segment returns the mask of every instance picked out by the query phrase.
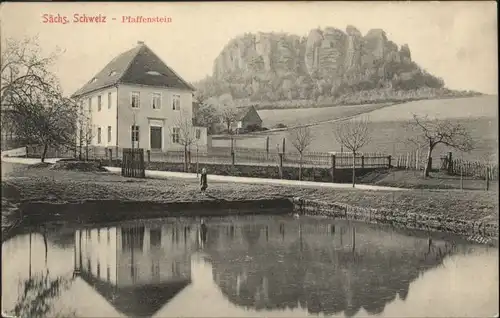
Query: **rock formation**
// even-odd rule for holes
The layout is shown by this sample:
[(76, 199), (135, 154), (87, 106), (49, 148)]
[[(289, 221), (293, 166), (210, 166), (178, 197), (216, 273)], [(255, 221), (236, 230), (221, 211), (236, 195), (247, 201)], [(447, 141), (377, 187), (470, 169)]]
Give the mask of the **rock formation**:
[[(255, 100), (283, 100), (315, 98), (319, 95), (335, 95), (341, 87), (349, 86), (354, 91), (397, 86), (407, 74), (407, 82), (413, 81), (415, 76), (424, 76), (419, 67), (412, 61), (410, 49), (406, 43), (399, 48), (397, 44), (389, 40), (383, 29), (372, 29), (364, 36), (353, 26), (347, 26), (345, 31), (336, 28), (314, 29), (305, 37), (283, 33), (268, 33), (246, 34), (230, 41), (223, 49), (214, 62), (212, 77), (194, 85), (203, 90), (208, 90), (205, 95), (213, 96), (230, 92), (235, 99), (248, 98)], [(418, 82), (442, 87), (443, 82), (434, 77), (430, 80), (424, 79)], [(413, 87), (407, 83), (401, 87)], [(208, 81), (211, 88), (207, 89)], [(425, 77), (432, 77), (429, 73)]]

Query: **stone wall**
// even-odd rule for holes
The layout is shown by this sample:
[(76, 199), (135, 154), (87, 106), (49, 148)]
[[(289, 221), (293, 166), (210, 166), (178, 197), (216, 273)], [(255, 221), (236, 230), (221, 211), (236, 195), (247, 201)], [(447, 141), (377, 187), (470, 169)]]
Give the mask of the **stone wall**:
[(395, 226), (414, 229), (444, 232), (452, 233), (474, 237), (479, 236), (488, 239), (485, 241), (496, 239), (498, 235), (498, 224), (467, 221), (466, 220), (448, 219), (423, 213), (409, 213), (405, 211), (393, 210), (386, 210), (358, 207), (340, 203), (329, 203), (296, 197), (292, 199), (295, 211), (300, 214), (307, 215), (327, 217), (332, 217), (356, 220), (372, 223), (390, 224)]
[[(261, 166), (243, 165), (217, 164), (199, 164), (198, 169), (206, 168), (209, 174), (228, 176), (251, 177), (260, 178), (281, 179), (280, 172), (278, 166)], [(331, 168), (302, 168), (302, 180), (306, 181), (325, 182), (348, 183), (352, 182), (352, 169), (336, 169), (334, 179), (332, 180)], [(146, 170), (166, 171), (179, 172), (184, 172), (184, 167), (183, 163), (153, 162), (145, 162)], [(296, 167), (285, 167), (283, 169), (283, 179), (290, 180), (299, 180), (299, 169)], [(376, 168), (359, 168), (355, 170), (358, 178), (376, 170)], [(120, 167), (121, 163), (118, 159), (111, 162), (103, 160), (101, 164), (111, 166)], [(196, 164), (192, 163), (188, 172), (196, 173)]]

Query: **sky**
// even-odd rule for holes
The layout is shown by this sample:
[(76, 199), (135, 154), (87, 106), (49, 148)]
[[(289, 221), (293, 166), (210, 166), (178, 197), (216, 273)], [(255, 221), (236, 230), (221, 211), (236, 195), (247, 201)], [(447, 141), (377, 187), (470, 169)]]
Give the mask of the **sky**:
[[(364, 35), (372, 28), (381, 28), (385, 30), (389, 39), (399, 45), (408, 44), (412, 54), (412, 59), (429, 72), (444, 79), (446, 86), (452, 89), (468, 89), (496, 95), (498, 87), (497, 46), (497, 13), (496, 2), (353, 2), (192, 2), (160, 3), (156, 2), (92, 3), (53, 2), (41, 3), (2, 3), (0, 9), (0, 21), (2, 39), (9, 37), (20, 39), (37, 35), (44, 51), (50, 53), (59, 48), (65, 50), (54, 66), (54, 70), (59, 77), (65, 93), (71, 94), (87, 82), (115, 56), (137, 45), (137, 41), (143, 41), (169, 66), (188, 81), (197, 81), (212, 73), (213, 62), (228, 41), (237, 36), (249, 32), (284, 32), (305, 36), (314, 28), (336, 27), (344, 30), (347, 25), (355, 25)], [(53, 24), (43, 23), (43, 14), (64, 15), (72, 21), (74, 14), (98, 15), (107, 16), (106, 23), (81, 23)], [(128, 24), (121, 22), (123, 16), (170, 17), (171, 23)]]

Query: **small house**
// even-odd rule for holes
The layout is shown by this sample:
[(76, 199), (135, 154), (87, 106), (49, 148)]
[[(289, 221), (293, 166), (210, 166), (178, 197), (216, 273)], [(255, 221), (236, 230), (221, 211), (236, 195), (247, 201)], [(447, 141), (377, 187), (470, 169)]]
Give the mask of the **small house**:
[(236, 129), (238, 133), (243, 132), (254, 131), (262, 129), (262, 120), (254, 106), (250, 106), (248, 107), (239, 107), (236, 118)]

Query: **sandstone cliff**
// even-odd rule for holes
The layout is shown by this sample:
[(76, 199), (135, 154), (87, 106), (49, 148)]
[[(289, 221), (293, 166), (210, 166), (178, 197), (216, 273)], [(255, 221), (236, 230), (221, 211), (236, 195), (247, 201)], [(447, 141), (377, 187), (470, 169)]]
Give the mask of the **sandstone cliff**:
[(442, 80), (427, 73), (412, 61), (410, 49), (406, 43), (400, 47), (389, 39), (382, 29), (372, 29), (364, 36), (353, 26), (347, 26), (345, 31), (336, 28), (312, 29), (306, 37), (281, 33), (268, 33), (246, 34), (230, 41), (214, 61), (212, 76), (198, 83), (194, 83), (202, 95), (209, 97), (229, 93), (236, 99), (247, 99), (251, 101), (272, 101), (306, 99), (316, 100), (322, 97), (335, 98), (354, 91), (359, 91), (385, 88), (403, 90), (418, 89), (422, 87), (441, 88), (445, 85)]

